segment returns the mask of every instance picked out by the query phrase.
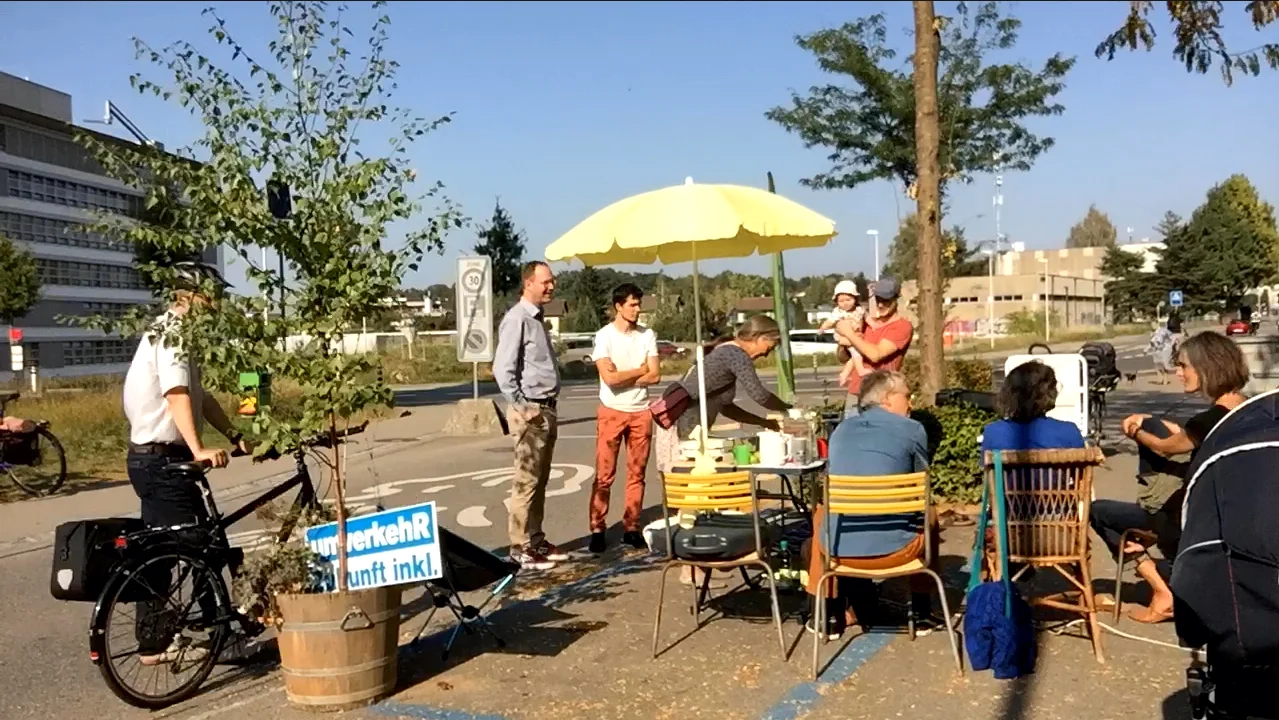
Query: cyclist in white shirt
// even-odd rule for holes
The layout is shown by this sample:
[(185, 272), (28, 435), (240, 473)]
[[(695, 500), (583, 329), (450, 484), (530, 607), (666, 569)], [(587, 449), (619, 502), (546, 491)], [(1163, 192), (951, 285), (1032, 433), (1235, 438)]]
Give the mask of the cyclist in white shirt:
[(612, 292), (614, 320), (597, 332), (592, 356), (600, 375), (600, 405), (597, 412), (596, 472), (589, 508), (591, 537), (588, 550), (593, 553), (603, 553), (607, 546), (605, 535), (611, 488), (615, 477), (620, 445), (626, 440), (627, 474), (623, 520), (623, 542), (637, 549), (646, 548), (639, 525), (642, 508), (653, 421), (649, 410), (648, 387), (661, 380), (655, 332), (638, 324), (643, 291), (633, 284), (623, 283)]
[[(199, 263), (176, 263), (178, 289), (175, 302), (140, 341), (125, 380), (122, 405), (130, 425), (130, 440), (127, 459), (128, 477), (141, 503), (142, 522), (154, 528), (205, 521), (209, 515), (199, 488), (189, 478), (172, 476), (165, 467), (172, 463), (198, 461), (222, 468), (228, 463), (227, 451), (204, 447), (199, 432), (205, 419), (244, 453), (251, 450), (212, 395), (202, 391), (199, 368), (165, 337), (165, 328), (195, 305), (214, 302), (200, 289), (210, 281), (221, 289), (229, 286), (216, 269)], [(164, 632), (163, 611), (138, 603), (138, 656), (144, 666), (174, 661), (181, 654)], [(189, 648), (183, 658), (192, 660)]]

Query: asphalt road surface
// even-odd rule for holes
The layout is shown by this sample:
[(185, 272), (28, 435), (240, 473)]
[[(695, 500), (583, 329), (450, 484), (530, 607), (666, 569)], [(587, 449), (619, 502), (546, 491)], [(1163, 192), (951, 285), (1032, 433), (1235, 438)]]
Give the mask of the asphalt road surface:
[[(0, 618), (0, 719), (89, 717), (98, 720), (161, 717), (194, 720), (245, 717), (294, 717), (280, 709), (279, 679), (260, 668), (218, 670), (207, 692), (184, 705), (156, 715), (125, 706), (108, 691), (87, 654), (88, 604), (56, 602), (49, 595), (49, 550), (43, 549), (0, 558), (0, 606), (5, 612)], [(510, 441), (506, 438), (478, 439), (441, 438), (407, 443), (402, 450), (375, 459), (351, 457), (349, 501), (365, 508), (399, 506), (435, 500), (441, 523), (482, 546), (494, 548), (506, 545), (506, 513), (504, 504), (512, 474)], [(560, 405), (560, 431), (548, 494), (546, 528), (550, 540), (567, 549), (583, 549), (588, 535), (587, 507), (594, 466), (594, 419), (598, 389), (594, 383), (566, 384)], [(800, 394), (814, 400), (826, 393), (841, 398), (831, 368), (818, 373), (802, 367), (797, 371)], [(402, 392), (400, 401), (407, 406), (445, 403), (470, 394), (470, 384)], [(1119, 346), (1120, 368), (1127, 373), (1151, 368), (1149, 361), (1139, 356), (1143, 342), (1130, 341)], [(251, 546), (267, 533), (252, 517), (233, 534), (233, 542)], [(611, 535), (615, 542), (620, 536), (620, 482), (614, 495)], [(647, 505), (659, 502), (650, 468)], [(232, 509), (238, 500), (225, 499), (222, 510)]]

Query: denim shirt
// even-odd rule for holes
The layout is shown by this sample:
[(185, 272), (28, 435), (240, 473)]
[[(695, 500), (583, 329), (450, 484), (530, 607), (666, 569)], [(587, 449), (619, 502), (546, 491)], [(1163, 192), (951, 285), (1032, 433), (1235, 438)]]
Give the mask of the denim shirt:
[[(928, 447), (925, 429), (918, 421), (897, 415), (878, 407), (872, 407), (863, 411), (860, 415), (843, 420), (831, 435), (829, 442), (829, 472), (833, 475), (858, 476), (874, 476), (906, 474), (928, 469)], [(873, 516), (837, 516), (833, 530), (833, 547), (826, 547), (832, 557), (872, 557), (891, 554), (901, 549), (914, 540), (923, 530), (923, 516), (917, 513)], [(821, 535), (826, 545), (826, 530), (823, 526)]]
[(518, 404), (533, 400), (555, 399), (560, 387), (557, 365), (557, 357), (548, 331), (543, 322), (542, 309), (522, 297), (506, 314), (500, 323), (493, 366), (493, 373), (500, 391), (509, 402)]

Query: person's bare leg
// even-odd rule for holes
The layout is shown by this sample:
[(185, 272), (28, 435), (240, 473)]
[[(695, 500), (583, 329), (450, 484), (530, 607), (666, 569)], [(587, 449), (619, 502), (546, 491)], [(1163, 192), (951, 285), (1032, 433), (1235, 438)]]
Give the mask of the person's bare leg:
[(1174, 599), (1170, 589), (1158, 571), (1155, 562), (1148, 557), (1137, 564), (1136, 573), (1152, 588), (1152, 598), (1149, 605), (1129, 614), (1133, 620), (1144, 623), (1157, 623), (1171, 618), (1173, 614)]

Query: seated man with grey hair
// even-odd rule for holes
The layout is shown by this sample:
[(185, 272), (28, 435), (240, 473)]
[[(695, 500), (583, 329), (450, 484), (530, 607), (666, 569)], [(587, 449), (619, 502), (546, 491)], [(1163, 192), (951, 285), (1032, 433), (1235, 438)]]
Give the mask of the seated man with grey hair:
[[(829, 473), (844, 476), (877, 476), (907, 474), (927, 470), (929, 462), (927, 435), (922, 424), (910, 418), (910, 389), (902, 372), (880, 369), (863, 378), (859, 400), (860, 414), (842, 420), (829, 439)], [(814, 540), (805, 547), (809, 560), (808, 592), (815, 597), (826, 556), (833, 556), (841, 566), (868, 570), (894, 567), (924, 556), (924, 519), (919, 513), (876, 516), (840, 516), (833, 519), (832, 547), (826, 547), (825, 509), (818, 505), (813, 518)], [(825, 632), (836, 637), (846, 624), (859, 622), (866, 625), (874, 600), (874, 586), (870, 580), (840, 578), (835, 602), (826, 602), (832, 612), (826, 622)], [(918, 630), (928, 633), (932, 583), (926, 576), (910, 577), (912, 609)], [(934, 524), (934, 560), (937, 556), (937, 532)], [(816, 631), (810, 620), (809, 630)]]

